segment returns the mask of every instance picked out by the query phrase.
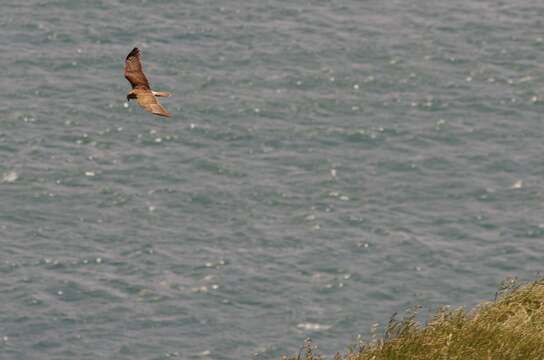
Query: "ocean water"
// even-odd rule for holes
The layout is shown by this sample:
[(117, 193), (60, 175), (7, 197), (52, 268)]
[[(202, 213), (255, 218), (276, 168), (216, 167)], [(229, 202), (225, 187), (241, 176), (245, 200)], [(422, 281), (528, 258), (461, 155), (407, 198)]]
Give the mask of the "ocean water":
[[(346, 350), (360, 335), (369, 338), (374, 323), (386, 324), (392, 314), (419, 305), (429, 310), (441, 305), (468, 306), (492, 299), (501, 281), (510, 277), (533, 279), (541, 272), (544, 234), (544, 4), (540, 1), (354, 1), (139, 0), (3, 0), (0, 6), (0, 66), (0, 359), (278, 359), (281, 354), (294, 355), (309, 336), (324, 355)], [(170, 119), (155, 117), (125, 99), (130, 86), (123, 76), (124, 57), (135, 46), (141, 47), (144, 67), (153, 88), (175, 94), (161, 102), (174, 116)]]

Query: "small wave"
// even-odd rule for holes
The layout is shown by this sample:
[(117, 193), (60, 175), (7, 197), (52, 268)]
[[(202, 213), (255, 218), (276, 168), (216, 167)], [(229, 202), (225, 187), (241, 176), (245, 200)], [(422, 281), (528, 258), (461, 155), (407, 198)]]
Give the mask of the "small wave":
[(14, 171), (11, 171), (4, 173), (2, 177), (2, 182), (7, 183), (11, 183), (15, 182), (18, 178), (18, 174)]
[(297, 324), (297, 328), (308, 331), (325, 331), (330, 329), (332, 325), (327, 325), (316, 323), (311, 323), (307, 322), (309, 323), (301, 323)]

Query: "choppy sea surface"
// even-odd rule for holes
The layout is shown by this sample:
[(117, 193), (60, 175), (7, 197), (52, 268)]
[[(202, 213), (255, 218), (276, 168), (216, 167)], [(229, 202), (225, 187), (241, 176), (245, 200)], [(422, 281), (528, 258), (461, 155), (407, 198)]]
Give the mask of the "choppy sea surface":
[[(501, 281), (511, 276), (533, 280), (543, 268), (544, 212), (544, 4), (540, 1), (354, 1), (130, 0), (4, 0), (0, 6), (0, 200), (0, 359), (277, 359), (281, 354), (294, 355), (309, 336), (324, 354), (332, 354), (371, 334), (371, 327), (418, 304), (429, 310), (441, 305), (468, 306), (492, 299)], [(141, 48), (145, 70), (153, 88), (175, 94), (161, 102), (173, 115), (172, 119), (156, 118), (125, 98), (130, 86), (123, 76), (124, 57), (135, 45)]]

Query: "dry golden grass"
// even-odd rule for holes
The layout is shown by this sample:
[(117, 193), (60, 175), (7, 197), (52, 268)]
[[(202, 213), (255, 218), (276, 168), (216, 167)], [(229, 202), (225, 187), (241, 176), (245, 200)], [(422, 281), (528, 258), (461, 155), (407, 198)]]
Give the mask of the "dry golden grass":
[[(513, 285), (501, 292), (496, 301), (482, 304), (470, 312), (460, 309), (453, 310), (441, 309), (424, 326), (415, 321), (415, 313), (400, 321), (393, 320), (389, 323), (384, 338), (360, 345), (355, 351), (350, 351), (343, 356), (337, 355), (336, 359), (353, 360), (395, 360), (399, 359), (420, 360), (470, 360), (474, 359), (497, 360), (530, 360), (535, 359), (544, 360), (544, 280), (540, 280), (528, 285), (522, 286)], [(302, 355), (294, 358), (312, 360), (322, 359), (312, 351), (312, 343), (307, 343)]]

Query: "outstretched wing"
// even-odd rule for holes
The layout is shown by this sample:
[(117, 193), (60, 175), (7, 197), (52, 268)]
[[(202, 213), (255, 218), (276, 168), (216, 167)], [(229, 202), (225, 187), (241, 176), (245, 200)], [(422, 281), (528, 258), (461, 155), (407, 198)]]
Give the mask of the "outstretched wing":
[(148, 89), (150, 88), (148, 80), (143, 72), (142, 65), (140, 59), (140, 51), (138, 48), (134, 48), (127, 56), (125, 62), (125, 69), (124, 73), (125, 77), (130, 83), (133, 89), (136, 88)]
[(144, 108), (145, 110), (157, 115), (161, 116), (170, 117), (171, 115), (158, 101), (151, 91), (147, 91), (145, 92), (139, 92), (137, 96), (137, 100), (138, 104)]

